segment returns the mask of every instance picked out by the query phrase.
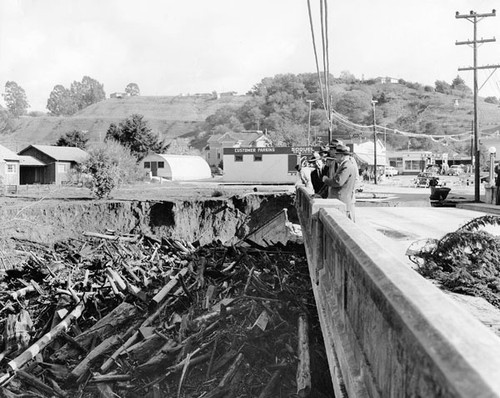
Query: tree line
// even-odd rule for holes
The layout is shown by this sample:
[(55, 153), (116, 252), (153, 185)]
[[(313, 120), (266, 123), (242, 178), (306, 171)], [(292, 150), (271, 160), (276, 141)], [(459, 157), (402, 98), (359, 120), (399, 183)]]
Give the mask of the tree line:
[[(49, 96), (46, 107), (50, 115), (57, 116), (70, 116), (81, 110), (106, 98), (106, 94), (104, 90), (104, 85), (89, 76), (84, 76), (81, 81), (73, 81), (68, 89), (59, 83), (54, 87)], [(17, 83), (13, 81), (7, 81), (5, 85), (5, 91), (2, 95), (9, 114), (4, 116), (10, 116), (16, 118), (27, 114), (29, 103), (25, 90)], [(136, 96), (140, 95), (140, 91), (139, 86), (135, 83), (129, 83), (125, 88), (125, 93), (131, 96)]]
[[(363, 125), (372, 125), (372, 100), (377, 100), (376, 115), (377, 123), (396, 130), (420, 134), (450, 134), (454, 132), (437, 120), (431, 120), (426, 116), (431, 104), (429, 100), (431, 92), (462, 97), (471, 96), (471, 91), (459, 75), (449, 83), (438, 79), (432, 87), (399, 79), (398, 85), (378, 84), (376, 79), (360, 80), (347, 71), (342, 71), (337, 79), (330, 75), (328, 88), (319, 85), (317, 74), (310, 73), (295, 74), (281, 74), (263, 79), (252, 87), (247, 94), (249, 98), (242, 106), (227, 105), (220, 108), (206, 119), (197, 133), (219, 134), (229, 131), (237, 132), (252, 130), (266, 131), (276, 145), (303, 145), (309, 142), (314, 144), (328, 136), (329, 123), (327, 112), (323, 104), (322, 90), (328, 92), (333, 109), (354, 124)], [(74, 81), (69, 88), (59, 85), (55, 86), (47, 102), (47, 107), (52, 115), (70, 115), (105, 98), (104, 85), (85, 75), (81, 82)], [(0, 127), (8, 131), (10, 120), (4, 116), (10, 114), (18, 116), (26, 112), (27, 102), (24, 90), (14, 82), (7, 82), (4, 97), (8, 110), (0, 110)], [(396, 150), (410, 145), (415, 150), (432, 150), (437, 144), (426, 138), (408, 138), (398, 134), (387, 135), (387, 144)], [(350, 125), (333, 120), (332, 134), (340, 138), (357, 138), (361, 133)], [(134, 83), (129, 83), (124, 91), (130, 95), (140, 95), (139, 87)], [(410, 99), (402, 103), (395, 86), (408, 90)], [(494, 97), (487, 97), (486, 102), (496, 103), (498, 99)], [(467, 151), (466, 144), (458, 151)]]
[[(343, 71), (339, 78), (329, 77), (330, 86), (322, 91), (329, 92), (332, 108), (351, 123), (345, 123), (333, 118), (331, 135), (344, 139), (354, 139), (363, 136), (363, 130), (352, 125), (368, 126), (373, 124), (373, 114), (372, 101), (377, 100), (375, 113), (377, 124), (396, 130), (419, 134), (434, 135), (444, 135), (458, 132), (448, 128), (436, 118), (429, 118), (428, 114), (435, 104), (440, 106), (449, 99), (440, 98), (439, 94), (452, 95), (460, 98), (471, 97), (472, 91), (459, 75), (449, 83), (437, 79), (434, 86), (427, 86), (399, 79), (397, 84), (382, 84), (376, 79), (362, 80), (356, 79), (349, 71)], [(250, 99), (240, 107), (228, 106), (223, 107), (207, 118), (201, 130), (213, 135), (231, 131), (238, 132), (252, 130), (267, 131), (270, 137), (276, 145), (305, 145), (309, 141), (314, 144), (318, 144), (318, 137), (324, 141), (328, 134), (329, 125), (327, 112), (323, 104), (321, 91), (316, 74), (281, 74), (274, 77), (264, 79), (253, 87), (249, 92)], [(432, 150), (437, 149), (438, 144), (427, 138), (409, 138), (403, 135), (387, 134), (386, 143), (394, 149), (402, 149), (410, 145), (415, 150)], [(466, 152), (468, 143), (456, 144), (458, 152)], [(406, 92), (409, 99), (402, 101), (401, 92)], [(495, 103), (496, 97), (488, 97), (484, 101)]]

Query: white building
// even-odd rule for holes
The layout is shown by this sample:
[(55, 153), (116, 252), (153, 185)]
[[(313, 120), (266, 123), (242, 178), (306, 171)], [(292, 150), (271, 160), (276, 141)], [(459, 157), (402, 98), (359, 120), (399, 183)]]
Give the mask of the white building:
[(209, 165), (214, 166), (218, 166), (222, 160), (223, 148), (240, 147), (267, 147), (272, 146), (272, 142), (267, 135), (261, 131), (246, 131), (238, 133), (232, 132), (227, 132), (223, 134), (214, 135), (209, 138), (203, 152), (205, 158)]
[(174, 181), (181, 181), (198, 180), (211, 178), (211, 171), (207, 162), (201, 156), (183, 155), (157, 154), (150, 154), (143, 159), (140, 163), (140, 167), (147, 173), (151, 173), (151, 176), (160, 177)]
[(254, 183), (287, 183), (292, 184), (296, 182), (298, 178), (297, 171), (295, 168), (298, 163), (299, 157), (304, 156), (310, 157), (315, 150), (319, 150), (319, 148), (307, 147), (241, 147), (237, 148), (223, 148), (224, 181)]
[[(362, 166), (363, 165), (374, 166), (375, 152), (375, 146), (373, 141), (367, 141), (360, 144), (352, 144), (353, 148), (353, 152), (355, 153), (358, 160), (359, 165)], [(387, 161), (386, 148), (380, 140), (377, 140), (376, 151), (377, 166), (383, 166), (387, 165)]]

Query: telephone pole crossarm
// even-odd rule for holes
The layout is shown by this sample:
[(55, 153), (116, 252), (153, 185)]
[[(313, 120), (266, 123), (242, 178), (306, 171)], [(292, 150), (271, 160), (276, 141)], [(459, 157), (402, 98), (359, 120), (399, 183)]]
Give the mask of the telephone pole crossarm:
[(458, 68), (458, 71), (477, 70), (482, 69), (495, 69), (500, 68), (500, 65), (487, 65), (487, 66), (469, 67)]
[(470, 20), (472, 18), (481, 18), (493, 16), (496, 16), (496, 11), (494, 8), (491, 13), (485, 13), (481, 14), (475, 13), (472, 11), (471, 10), (470, 14), (459, 14), (458, 10), (455, 15), (456, 19), (468, 19)]
[(466, 45), (486, 43), (492, 42), (496, 42), (496, 38), (494, 37), (492, 38), (476, 40), (458, 41), (456, 41), (455, 45)]

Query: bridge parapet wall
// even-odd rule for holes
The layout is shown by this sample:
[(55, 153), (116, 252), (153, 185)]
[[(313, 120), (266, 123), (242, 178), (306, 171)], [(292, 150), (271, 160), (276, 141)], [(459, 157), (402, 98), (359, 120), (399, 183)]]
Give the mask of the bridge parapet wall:
[(342, 203), (335, 200), (312, 199), (303, 188), (298, 188), (296, 202), (308, 258), (309, 268), (323, 334), (336, 397), (500, 397), (500, 339), (484, 325), (440, 290), (386, 250), (367, 233), (345, 217)]

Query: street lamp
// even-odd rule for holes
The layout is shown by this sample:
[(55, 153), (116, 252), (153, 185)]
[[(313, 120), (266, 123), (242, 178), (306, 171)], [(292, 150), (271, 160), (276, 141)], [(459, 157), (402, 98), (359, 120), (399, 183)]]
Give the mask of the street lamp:
[(373, 129), (374, 149), (374, 183), (376, 186), (377, 182), (377, 143), (376, 130), (375, 109), (375, 105), (379, 102), (375, 100), (370, 101), (372, 105), (373, 125)]
[(314, 101), (312, 100), (307, 100), (307, 101), (309, 104), (309, 108), (308, 125), (308, 132), (307, 141), (307, 145), (310, 146), (310, 138), (311, 120), (311, 113), (312, 103), (314, 103)]

